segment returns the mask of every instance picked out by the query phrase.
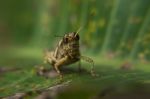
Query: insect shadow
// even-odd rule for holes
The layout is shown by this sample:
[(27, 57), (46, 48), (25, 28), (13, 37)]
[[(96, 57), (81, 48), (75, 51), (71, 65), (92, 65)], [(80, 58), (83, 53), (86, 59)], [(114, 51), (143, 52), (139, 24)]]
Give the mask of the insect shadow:
[[(90, 72), (87, 70), (83, 68), (78, 69), (80, 68), (75, 68), (61, 67), (60, 70), (61, 70), (63, 75), (65, 76), (66, 75), (75, 74), (84, 75), (88, 75), (89, 74), (90, 76)], [(42, 76), (46, 78), (55, 78), (59, 76), (59, 75), (53, 68), (47, 69), (49, 68), (42, 68), (44, 69), (39, 69), (37, 70), (37, 74), (38, 76)]]

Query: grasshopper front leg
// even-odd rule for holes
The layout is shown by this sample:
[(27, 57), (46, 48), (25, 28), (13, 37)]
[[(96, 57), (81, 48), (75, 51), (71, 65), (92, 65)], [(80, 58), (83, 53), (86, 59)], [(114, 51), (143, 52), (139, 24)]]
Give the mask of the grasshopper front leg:
[(80, 56), (80, 60), (81, 59), (92, 64), (90, 72), (92, 76), (99, 76), (95, 74), (94, 67), (94, 62), (91, 58), (84, 56)]
[(64, 63), (68, 60), (68, 56), (66, 56), (64, 57), (59, 60), (57, 60), (57, 61), (54, 65), (54, 67), (57, 73), (59, 74), (60, 78), (62, 78), (62, 75), (59, 68), (61, 65), (66, 64)]

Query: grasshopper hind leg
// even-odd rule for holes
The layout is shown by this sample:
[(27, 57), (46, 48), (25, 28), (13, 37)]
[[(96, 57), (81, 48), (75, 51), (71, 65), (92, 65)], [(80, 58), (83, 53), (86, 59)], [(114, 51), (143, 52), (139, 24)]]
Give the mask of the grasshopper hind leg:
[(52, 65), (55, 65), (53, 64), (57, 61), (56, 58), (52, 55), (54, 55), (54, 52), (50, 51), (45, 51), (44, 56), (44, 62), (45, 64), (48, 63)]
[(55, 69), (59, 76), (62, 78), (62, 76), (60, 72), (59, 67), (61, 64), (58, 60), (58, 63), (56, 59), (54, 56), (54, 52), (50, 51), (46, 51), (45, 53), (44, 62), (45, 64), (48, 63), (51, 65), (52, 65), (53, 69)]

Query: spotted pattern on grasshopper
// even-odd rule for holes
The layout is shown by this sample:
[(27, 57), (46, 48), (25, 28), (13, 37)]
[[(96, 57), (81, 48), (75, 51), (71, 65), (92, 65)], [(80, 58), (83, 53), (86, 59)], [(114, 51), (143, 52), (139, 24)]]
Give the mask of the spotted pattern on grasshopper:
[(59, 75), (61, 78), (62, 76), (62, 74), (60, 70), (60, 67), (67, 65), (72, 64), (76, 62), (79, 62), (79, 70), (80, 68), (80, 60), (82, 59), (92, 64), (91, 72), (92, 76), (95, 76), (94, 69), (93, 71), (94, 67), (94, 63), (92, 59), (81, 55), (79, 47), (79, 40), (80, 38), (78, 33), (76, 32), (70, 32), (72, 33), (65, 34), (59, 42), (58, 45), (54, 51), (46, 51), (45, 56), (45, 63), (47, 63), (51, 64), (56, 71)]

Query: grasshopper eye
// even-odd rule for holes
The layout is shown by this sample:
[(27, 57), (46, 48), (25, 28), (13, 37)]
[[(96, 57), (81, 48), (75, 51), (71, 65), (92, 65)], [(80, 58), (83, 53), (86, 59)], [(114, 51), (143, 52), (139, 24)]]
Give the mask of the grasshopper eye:
[(76, 36), (77, 41), (78, 40), (80, 39), (80, 38), (78, 34)]
[(68, 38), (66, 37), (63, 39), (64, 43), (68, 43)]

